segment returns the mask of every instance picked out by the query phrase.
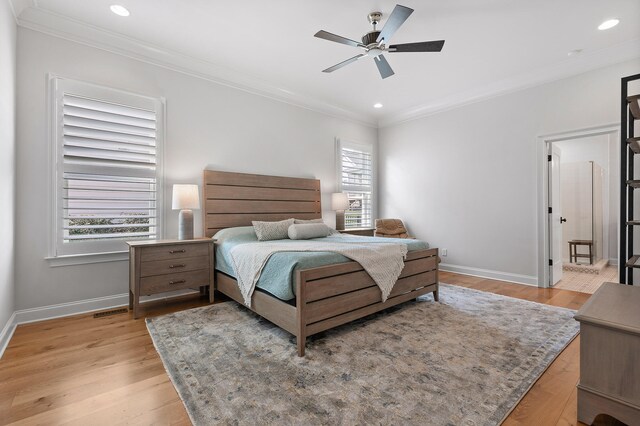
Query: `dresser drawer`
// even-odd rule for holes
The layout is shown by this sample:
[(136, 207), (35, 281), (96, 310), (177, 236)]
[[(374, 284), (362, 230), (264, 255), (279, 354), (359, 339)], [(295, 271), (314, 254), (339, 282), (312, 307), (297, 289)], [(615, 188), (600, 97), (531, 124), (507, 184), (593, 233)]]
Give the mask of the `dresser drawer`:
[(177, 258), (166, 260), (161, 260), (141, 262), (140, 269), (140, 276), (143, 277), (191, 271), (210, 268), (213, 265), (209, 265), (209, 256), (198, 256), (200, 257)]
[(149, 295), (162, 292), (170, 291), (187, 288), (194, 288), (209, 285), (209, 269), (162, 275), (149, 276), (140, 279), (140, 295)]
[(141, 251), (141, 261), (143, 262), (161, 260), (166, 260), (191, 257), (208, 256), (210, 244), (204, 243), (197, 244), (183, 244), (169, 245), (154, 247), (144, 247)]

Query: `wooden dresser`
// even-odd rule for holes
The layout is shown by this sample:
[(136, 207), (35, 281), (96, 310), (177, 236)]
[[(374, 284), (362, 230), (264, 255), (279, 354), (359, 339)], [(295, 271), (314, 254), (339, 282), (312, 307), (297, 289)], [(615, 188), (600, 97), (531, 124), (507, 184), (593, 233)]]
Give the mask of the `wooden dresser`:
[(640, 425), (640, 288), (622, 284), (604, 283), (579, 311), (575, 317), (580, 323), (580, 380), (578, 386), (578, 420), (590, 425), (598, 414), (607, 414), (631, 426)]
[(141, 294), (146, 296), (170, 291), (193, 288), (194, 289), (209, 286), (209, 300), (213, 303), (214, 291), (214, 240), (210, 238), (199, 238), (191, 240), (152, 240), (128, 242), (130, 250), (130, 275), (129, 308), (133, 310), (135, 319), (139, 317), (139, 302)]

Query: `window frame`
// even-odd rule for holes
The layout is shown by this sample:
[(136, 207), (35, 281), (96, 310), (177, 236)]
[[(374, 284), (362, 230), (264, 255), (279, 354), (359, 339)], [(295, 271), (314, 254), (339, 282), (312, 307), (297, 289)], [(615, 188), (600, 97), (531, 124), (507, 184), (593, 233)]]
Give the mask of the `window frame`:
[(62, 99), (65, 93), (112, 103), (152, 110), (156, 112), (156, 168), (155, 172), (156, 186), (156, 239), (162, 239), (164, 231), (164, 214), (163, 210), (164, 178), (163, 167), (165, 131), (165, 99), (148, 96), (96, 84), (61, 77), (48, 73), (48, 89), (49, 159), (48, 163), (49, 169), (48, 214), (49, 220), (49, 250), (47, 258), (52, 266), (63, 266), (76, 264), (114, 261), (127, 259), (128, 248), (122, 239), (95, 241), (77, 241), (66, 247), (63, 244), (64, 203), (62, 199), (64, 192), (63, 186), (64, 164), (64, 144), (61, 121), (62, 115)]
[[(377, 215), (377, 157), (375, 147), (373, 144), (368, 144), (336, 138), (336, 173), (337, 191), (339, 192), (348, 193), (349, 191), (343, 188), (342, 177), (342, 149), (351, 149), (367, 153), (371, 155), (371, 172), (372, 176), (371, 183), (371, 224), (365, 227), (373, 228)], [(357, 229), (360, 227), (351, 227), (347, 226), (345, 216), (345, 229)]]

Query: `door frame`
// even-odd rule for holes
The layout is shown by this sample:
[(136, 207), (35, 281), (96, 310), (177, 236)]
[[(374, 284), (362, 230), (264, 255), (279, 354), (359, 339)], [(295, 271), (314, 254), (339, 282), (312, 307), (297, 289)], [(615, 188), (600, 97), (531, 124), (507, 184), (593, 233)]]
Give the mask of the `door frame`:
[[(616, 141), (620, 141), (620, 135), (621, 129), (619, 123), (613, 123), (598, 126), (574, 130), (541, 135), (537, 137), (535, 143), (538, 177), (537, 194), (538, 247), (538, 287), (545, 288), (550, 288), (550, 274), (549, 267), (550, 251), (548, 209), (549, 182), (548, 179), (549, 167), (547, 147), (550, 143), (579, 138), (602, 135), (612, 135)], [(620, 162), (620, 149), (616, 149), (616, 158), (610, 158), (610, 162), (615, 161)], [(618, 242), (620, 237), (621, 224), (618, 222)], [(619, 173), (624, 173), (621, 169)]]

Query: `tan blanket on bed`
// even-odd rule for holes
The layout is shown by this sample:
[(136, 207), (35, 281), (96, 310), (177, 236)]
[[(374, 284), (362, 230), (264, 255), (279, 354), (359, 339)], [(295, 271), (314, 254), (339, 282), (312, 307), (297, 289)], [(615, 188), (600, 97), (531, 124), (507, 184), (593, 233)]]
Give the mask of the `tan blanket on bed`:
[(251, 298), (262, 271), (269, 258), (276, 252), (332, 252), (340, 254), (359, 263), (381, 289), (383, 303), (387, 299), (404, 266), (404, 259), (408, 251), (406, 244), (380, 242), (359, 243), (339, 242), (341, 243), (305, 240), (301, 241), (280, 241), (266, 241), (242, 244), (234, 247), (229, 252), (236, 277), (246, 306), (251, 307)]

